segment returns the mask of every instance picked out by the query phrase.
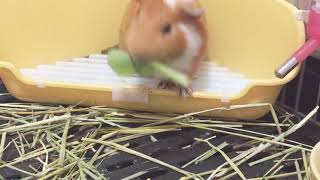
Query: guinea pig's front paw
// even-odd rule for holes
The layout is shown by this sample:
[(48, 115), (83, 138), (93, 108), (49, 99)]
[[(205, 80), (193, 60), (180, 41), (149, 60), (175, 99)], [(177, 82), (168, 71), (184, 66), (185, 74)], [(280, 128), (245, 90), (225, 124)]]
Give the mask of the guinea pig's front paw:
[(177, 89), (179, 89), (179, 96), (184, 98), (187, 97), (191, 97), (193, 93), (193, 89), (191, 87), (187, 87), (181, 86)]
[(191, 87), (187, 87), (179, 85), (178, 85), (175, 83), (169, 80), (163, 80), (159, 82), (158, 87), (159, 88), (161, 89), (172, 90), (174, 91), (177, 90), (179, 96), (184, 98), (187, 97), (191, 97), (193, 93), (193, 89)]
[(158, 87), (158, 88), (163, 89), (165, 89), (172, 90), (177, 88), (177, 85), (173, 82), (169, 80), (163, 80), (159, 82)]

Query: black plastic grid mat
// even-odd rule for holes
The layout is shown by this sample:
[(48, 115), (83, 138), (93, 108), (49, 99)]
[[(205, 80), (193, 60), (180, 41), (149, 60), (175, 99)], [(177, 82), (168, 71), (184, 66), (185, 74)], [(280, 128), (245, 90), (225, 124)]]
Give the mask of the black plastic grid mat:
[[(301, 117), (304, 117), (308, 113), (315, 107), (320, 104), (320, 60), (312, 57), (309, 57), (308, 59), (302, 67), (299, 75), (283, 89), (282, 93), (279, 98), (278, 105), (288, 110), (292, 113)], [(316, 122), (320, 122), (320, 114), (315, 117)]]

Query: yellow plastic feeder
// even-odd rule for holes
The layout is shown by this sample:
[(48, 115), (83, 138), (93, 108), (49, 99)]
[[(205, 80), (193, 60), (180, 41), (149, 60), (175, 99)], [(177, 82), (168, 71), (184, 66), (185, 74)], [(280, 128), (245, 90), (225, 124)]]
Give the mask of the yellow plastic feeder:
[[(300, 69), (296, 69), (284, 79), (277, 79), (274, 75), (274, 70), (296, 50), (305, 40), (303, 23), (296, 20), (296, 8), (284, 0), (204, 0), (200, 1), (207, 10), (207, 18), (210, 35), (210, 58), (214, 63), (204, 62), (202, 72), (204, 77), (198, 84), (200, 88), (196, 88), (193, 97), (182, 99), (173, 92), (150, 87), (142, 88), (134, 83), (128, 83), (128, 79), (115, 78), (111, 81), (106, 79), (114, 76), (111, 71), (107, 71), (106, 57), (97, 54), (104, 48), (116, 45), (118, 41), (118, 32), (123, 14), (129, 0), (92, 0), (88, 1), (80, 0), (35, 0), (31, 1), (3, 0), (0, 7), (0, 74), (3, 81), (10, 93), (19, 99), (27, 101), (66, 104), (75, 104), (80, 102), (84, 105), (106, 105), (110, 107), (144, 111), (159, 112), (190, 113), (222, 106), (257, 103), (274, 103), (282, 87), (296, 76)], [(204, 114), (210, 116), (219, 116), (231, 118), (252, 119), (258, 118), (268, 113), (268, 108), (249, 108), (240, 110)], [(138, 79), (131, 78), (129, 82), (133, 82)], [(90, 54), (90, 58), (81, 58)]]

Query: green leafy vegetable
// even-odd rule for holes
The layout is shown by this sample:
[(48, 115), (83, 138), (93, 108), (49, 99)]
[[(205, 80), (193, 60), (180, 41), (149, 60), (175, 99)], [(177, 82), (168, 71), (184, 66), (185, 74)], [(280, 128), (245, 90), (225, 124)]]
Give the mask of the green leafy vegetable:
[(189, 82), (187, 77), (183, 74), (172, 69), (162, 64), (158, 63), (155, 62), (150, 65), (154, 70), (154, 73), (159, 75), (160, 76), (165, 77), (171, 80), (184, 86), (187, 86)]
[(181, 85), (186, 86), (189, 84), (188, 78), (182, 73), (178, 72), (171, 68), (163, 64), (156, 62), (156, 61), (152, 63), (148, 64), (140, 64), (134, 63), (131, 59), (129, 54), (124, 51), (117, 49), (111, 49), (108, 53), (108, 63), (110, 66), (118, 75), (123, 76), (129, 76), (138, 75), (146, 77), (153, 76), (158, 76), (172, 80), (172, 81)]
[(118, 50), (112, 50), (109, 52), (108, 63), (113, 70), (118, 74), (121, 76), (128, 76), (136, 74), (136, 70), (133, 63), (132, 62), (130, 57), (126, 52)]

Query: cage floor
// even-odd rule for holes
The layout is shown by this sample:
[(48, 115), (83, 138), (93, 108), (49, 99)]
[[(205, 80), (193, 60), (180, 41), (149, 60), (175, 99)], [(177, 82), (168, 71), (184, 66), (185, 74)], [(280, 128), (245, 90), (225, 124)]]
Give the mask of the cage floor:
[[(209, 149), (206, 145), (195, 144), (194, 137), (205, 138), (214, 135), (218, 137), (211, 141), (215, 146), (223, 142), (231, 144), (223, 150), (231, 157), (238, 151), (237, 146), (243, 144), (244, 139), (234, 136), (222, 134), (212, 134), (212, 132), (202, 131), (195, 129), (185, 129), (180, 132), (161, 133), (154, 136), (158, 141), (154, 142), (150, 137), (144, 137), (130, 141), (128, 141), (130, 148), (161, 160), (178, 167), (184, 164)], [(99, 165), (99, 169), (108, 179), (121, 179), (139, 172), (147, 171), (144, 175), (134, 179), (143, 180), (150, 178), (153, 180), (172, 179), (178, 179), (180, 174), (151, 162), (147, 161), (125, 153), (118, 153), (103, 159)], [(303, 112), (301, 108), (297, 109), (295, 113), (294, 108), (289, 111), (298, 115), (303, 115), (304, 111), (308, 111), (310, 106), (314, 107), (317, 102), (317, 95), (318, 91), (314, 92), (315, 88), (310, 88), (309, 84), (319, 85), (319, 75), (308, 75), (313, 68), (318, 74), (318, 71), (313, 63), (320, 63), (318, 60), (309, 60), (307, 66), (305, 66), (300, 76), (290, 83), (279, 100), (294, 100), (301, 88), (300, 81), (304, 74), (304, 84), (305, 88), (302, 88), (302, 97), (297, 106), (301, 105), (310, 104)], [(320, 134), (319, 127), (309, 122), (307, 125), (287, 138), (289, 139), (305, 143), (312, 146), (320, 141)], [(244, 173), (247, 178), (262, 176), (266, 170), (270, 169), (275, 164), (272, 160), (252, 167), (247, 165), (243, 165), (239, 167)], [(215, 155), (202, 163), (188, 167), (187, 170), (194, 172), (202, 172), (213, 169), (225, 161), (221, 155)], [(25, 175), (9, 168), (1, 168), (0, 173), (4, 178), (10, 180), (23, 178)], [(289, 161), (284, 164), (284, 168), (278, 173), (283, 173), (295, 171), (295, 166), (293, 161)], [(252, 130), (268, 134), (276, 134), (276, 128), (261, 128)], [(19, 102), (9, 95), (2, 95), (0, 98), (0, 103), (13, 102)], [(5, 87), (0, 84), (0, 93), (6, 93)], [(295, 175), (287, 178), (278, 178), (292, 180), (298, 179)], [(30, 164), (30, 162), (26, 162), (19, 168), (23, 168)], [(8, 156), (15, 156), (16, 152), (12, 150)], [(269, 154), (261, 154), (258, 158), (263, 158)], [(290, 103), (285, 106), (279, 101), (282, 107), (292, 106)], [(272, 119), (268, 116), (262, 119)], [(299, 160), (301, 167), (303, 161)], [(239, 177), (234, 177), (235, 180), (239, 179)], [(308, 98), (303, 94), (308, 94)], [(250, 130), (249, 126), (245, 128)], [(88, 155), (88, 158), (94, 154)], [(317, 81), (315, 83), (315, 77)], [(313, 100), (309, 99), (313, 97)]]
[[(125, 142), (130, 144), (129, 148), (163, 161), (176, 167), (180, 167), (196, 157), (210, 149), (206, 144), (198, 144), (194, 139), (195, 137), (205, 139), (214, 135), (217, 137), (210, 141), (213, 145), (218, 145), (226, 141), (229, 145), (223, 149), (230, 158), (243, 148), (247, 148), (244, 143), (248, 140), (239, 137), (210, 131), (188, 128), (181, 131), (160, 133), (153, 136), (153, 140), (150, 135)], [(151, 162), (123, 152), (119, 152), (102, 160), (97, 166), (99, 171), (104, 174), (107, 179), (116, 180), (124, 178), (139, 172), (146, 172), (135, 179), (138, 180), (144, 180), (149, 178), (153, 180), (172, 179), (179, 179), (181, 174)], [(313, 146), (320, 141), (320, 134), (318, 128), (309, 122), (307, 125), (292, 135), (287, 138), (289, 139), (299, 141)], [(193, 172), (202, 172), (211, 170), (222, 164), (226, 160), (219, 154), (217, 154), (199, 164), (189, 166), (186, 170)], [(274, 165), (274, 161), (269, 161), (250, 167), (245, 163), (239, 167), (243, 172), (247, 178), (252, 178), (261, 176)], [(28, 176), (20, 172), (7, 168), (0, 168), (0, 175), (9, 180), (21, 179)], [(254, 127), (244, 127), (245, 129), (268, 134), (277, 134), (276, 128)], [(1, 158), (5, 160), (19, 155), (14, 146), (10, 146), (7, 153)], [(294, 161), (288, 161), (279, 173), (291, 172), (295, 170), (295, 166)], [(0, 98), (0, 103), (12, 102), (20, 102), (9, 95), (3, 94)], [(26, 161), (17, 167), (22, 169), (29, 168), (28, 165), (36, 166), (40, 162), (30, 161)], [(267, 153), (262, 153), (251, 161), (271, 155)], [(77, 136), (81, 136), (76, 128), (69, 132)], [(286, 178), (279, 178), (286, 180), (294, 180), (299, 178), (293, 176)], [(4, 86), (0, 84), (0, 92), (5, 93), (7, 92)], [(89, 159), (94, 155), (93, 150), (92, 153), (85, 156)], [(265, 116), (265, 121), (272, 118), (269, 116)], [(238, 180), (241, 177), (236, 177), (230, 179)], [(302, 168), (303, 161), (299, 160)], [(298, 157), (301, 153), (297, 152)]]
[[(44, 65), (39, 65), (33, 69), (20, 69), (21, 73), (26, 77), (35, 80), (40, 83), (50, 81), (90, 86), (100, 85), (105, 86), (110, 86), (122, 84), (137, 86), (145, 86), (149, 88), (156, 88), (158, 83), (157, 80), (151, 78), (133, 77), (118, 77), (109, 66), (107, 62), (108, 57), (105, 55), (95, 54), (90, 56), (87, 58), (76, 58), (65, 61), (58, 61), (54, 64)], [(237, 94), (247, 87), (250, 82), (250, 80), (240, 73), (233, 72), (229, 69), (218, 65), (212, 62), (203, 62), (201, 65), (200, 70), (192, 84), (194, 91), (203, 92), (209, 92), (217, 94), (221, 96), (231, 96)]]

